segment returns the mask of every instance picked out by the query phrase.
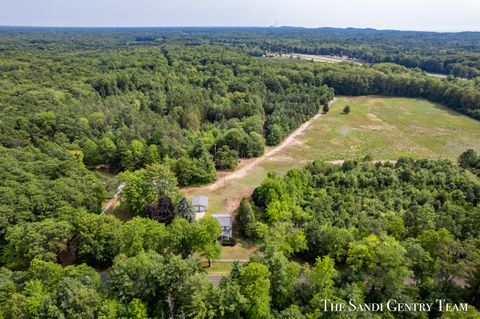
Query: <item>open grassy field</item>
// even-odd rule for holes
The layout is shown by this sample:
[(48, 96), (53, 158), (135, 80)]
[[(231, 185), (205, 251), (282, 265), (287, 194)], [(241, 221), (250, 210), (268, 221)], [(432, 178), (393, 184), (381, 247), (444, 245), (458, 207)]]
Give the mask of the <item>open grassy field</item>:
[(287, 53), (285, 54), (275, 54), (273, 58), (293, 59), (299, 59), (317, 62), (330, 63), (334, 63), (349, 62), (362, 65), (362, 63), (354, 59), (346, 58), (348, 57), (343, 57), (327, 55), (313, 55), (309, 54), (291, 53)]
[[(278, 152), (250, 168), (240, 177), (228, 180), (223, 178), (226, 173), (220, 173), (220, 178), (226, 182), (218, 183), (217, 187), (202, 186), (183, 190), (188, 197), (201, 194), (209, 197), (208, 214), (233, 212), (243, 197), (248, 196), (257, 187), (270, 171), (282, 174), (294, 167), (300, 167), (313, 160), (337, 161), (347, 159), (358, 159), (370, 154), (375, 160), (395, 160), (402, 156), (408, 156), (416, 158), (447, 159), (455, 161), (459, 154), (469, 148), (480, 152), (480, 122), (425, 100), (401, 98), (367, 97), (340, 97), (331, 105), (329, 113), (316, 118), (304, 132), (296, 137)], [(232, 255), (233, 250), (236, 258), (249, 254), (246, 248), (243, 254), (237, 247), (224, 247), (222, 257)], [(347, 115), (342, 113), (343, 107), (348, 104), (351, 108), (351, 113)], [(237, 170), (248, 165), (251, 159), (243, 162)]]
[[(329, 113), (321, 118), (312, 125), (300, 139), (301, 145), (288, 149), (283, 155), (300, 160), (309, 159), (317, 159), (332, 160), (358, 158), (368, 154), (379, 160), (396, 159), (401, 156), (409, 156), (417, 158), (446, 159), (456, 160), (459, 154), (469, 148), (480, 150), (480, 122), (464, 116), (439, 105), (434, 104), (425, 100), (400, 98), (362, 97), (341, 97), (333, 104)], [(349, 115), (342, 114), (342, 108), (347, 104), (351, 106), (352, 111)]]

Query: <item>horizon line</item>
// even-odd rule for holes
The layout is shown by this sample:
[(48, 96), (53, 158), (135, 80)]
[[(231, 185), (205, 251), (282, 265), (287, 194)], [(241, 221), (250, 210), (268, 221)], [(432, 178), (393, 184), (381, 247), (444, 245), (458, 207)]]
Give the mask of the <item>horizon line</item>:
[(164, 29), (185, 28), (216, 28), (220, 29), (223, 28), (228, 29), (239, 28), (250, 29), (248, 28), (271, 29), (287, 29), (285, 28), (313, 30), (324, 29), (331, 29), (346, 30), (350, 29), (357, 30), (388, 31), (411, 32), (442, 33), (479, 33), (480, 29), (476, 30), (466, 30), (468, 29), (455, 30), (415, 29), (402, 29), (386, 28), (364, 27), (345, 27), (323, 26), (310, 27), (306, 26), (284, 25), (280, 26), (268, 25), (173, 25), (141, 26), (91, 26), (53, 25), (0, 25), (0, 28), (29, 28), (36, 29), (34, 28), (43, 29), (159, 29), (166, 28)]

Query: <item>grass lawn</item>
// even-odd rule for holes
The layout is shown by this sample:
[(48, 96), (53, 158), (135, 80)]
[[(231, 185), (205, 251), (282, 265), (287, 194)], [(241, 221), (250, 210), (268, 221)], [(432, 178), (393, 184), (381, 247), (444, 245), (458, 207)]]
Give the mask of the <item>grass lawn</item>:
[(232, 263), (216, 262), (211, 262), (211, 266), (209, 267), (205, 267), (207, 274), (212, 275), (225, 275), (229, 274), (232, 268)]
[(221, 259), (232, 260), (238, 260), (242, 261), (242, 259), (246, 259), (257, 250), (256, 246), (240, 238), (239, 239), (237, 234), (234, 234), (235, 239), (236, 238), (237, 242), (235, 246), (223, 246), (222, 249)]

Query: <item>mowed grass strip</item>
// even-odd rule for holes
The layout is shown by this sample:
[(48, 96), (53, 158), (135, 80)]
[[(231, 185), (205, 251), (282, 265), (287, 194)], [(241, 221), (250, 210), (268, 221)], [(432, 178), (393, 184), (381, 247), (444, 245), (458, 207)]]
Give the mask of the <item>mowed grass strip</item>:
[(208, 275), (228, 275), (232, 269), (233, 263), (213, 262), (211, 262), (211, 266), (209, 267), (205, 267), (205, 269)]

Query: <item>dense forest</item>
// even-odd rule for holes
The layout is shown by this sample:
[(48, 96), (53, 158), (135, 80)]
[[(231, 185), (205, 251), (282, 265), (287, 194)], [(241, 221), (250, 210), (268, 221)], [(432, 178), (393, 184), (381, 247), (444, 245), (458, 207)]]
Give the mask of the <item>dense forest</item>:
[[(235, 263), (230, 273), (215, 286), (204, 276), (199, 257), (217, 258), (219, 246), (213, 240), (221, 232), (218, 223), (210, 217), (193, 223), (179, 213), (167, 223), (137, 216), (124, 224), (112, 216), (99, 216), (80, 211), (64, 211), (61, 218), (22, 224), (9, 229), (7, 235), (8, 244), (4, 248), (4, 259), (8, 267), (0, 269), (0, 312), (6, 318), (299, 318), (479, 318), (474, 306), (479, 307), (479, 279), (480, 180), (448, 161), (415, 160), (402, 157), (396, 164), (373, 164), (369, 161), (347, 161), (342, 165), (314, 162), (301, 169), (290, 170), (284, 177), (270, 175), (254, 193), (251, 199), (245, 198), (238, 209), (237, 216), (241, 231), (247, 237), (258, 241), (260, 248), (246, 264)], [(352, 298), (359, 305), (390, 300), (433, 303), (431, 312), (324, 312), (324, 299), (346, 304)], [(439, 312), (436, 299), (468, 305), (468, 312)], [(56, 263), (66, 250), (72, 250), (79, 265), (62, 267)], [(88, 266), (111, 266), (108, 278), (102, 282), (99, 274)], [(174, 194), (175, 185), (162, 188), (161, 194)]]
[[(474, 78), (480, 76), (480, 58), (478, 54), (480, 47), (480, 32), (446, 33), (364, 29), (346, 28), (348, 29), (328, 28), (308, 29), (291, 27), (269, 28), (160, 28), (111, 29), (107, 28), (91, 29), (72, 28), (68, 29), (28, 28), (13, 28), (3, 27), (1, 31), (5, 36), (0, 37), (0, 43), (8, 45), (8, 49), (19, 44), (19, 38), (23, 47), (63, 47), (67, 50), (73, 46), (78, 49), (103, 47), (132, 46), (155, 46), (167, 44), (177, 44), (191, 46), (210, 44), (226, 46), (234, 46), (254, 56), (260, 56), (267, 52), (346, 56), (370, 63), (394, 63), (411, 68), (418, 68), (427, 72), (451, 75), (463, 78)], [(71, 37), (74, 32), (75, 38)]]
[[(238, 210), (238, 222), (245, 236), (262, 238), (263, 259), (268, 252), (279, 251), (285, 256), (296, 256), (296, 259), (306, 260), (325, 271), (329, 268), (330, 277), (323, 277), (321, 283), (330, 282), (328, 289), (324, 288), (318, 295), (310, 295), (306, 300), (299, 296), (288, 301), (282, 306), (294, 304), (305, 310), (322, 308), (317, 302), (323, 299), (343, 300), (345, 292), (365, 302), (394, 299), (430, 301), (442, 298), (451, 302), (468, 302), (478, 307), (478, 270), (480, 259), (478, 242), (480, 226), (479, 218), (480, 186), (478, 179), (447, 161), (414, 160), (403, 157), (395, 163), (373, 164), (369, 161), (347, 161), (341, 166), (318, 162), (310, 163), (303, 169), (290, 170), (284, 177), (270, 175), (254, 193), (251, 201), (245, 198)], [(278, 301), (277, 291), (272, 287), (272, 307), (279, 306)], [(276, 282), (278, 273), (272, 273), (271, 282)], [(283, 296), (292, 298), (296, 294), (292, 291)]]
[(284, 53), (301, 53), (319, 55), (326, 55), (347, 56), (368, 63), (382, 63), (389, 62), (412, 68), (418, 68), (427, 72), (452, 75), (456, 77), (467, 78), (474, 78), (480, 76), (480, 59), (478, 55), (480, 39), (480, 34), (472, 32), (458, 33), (446, 33), (424, 32), (381, 31), (369, 29), (326, 29), (312, 30), (292, 29), (284, 28), (261, 42), (259, 48), (266, 51)]
[[(479, 307), (478, 243), (480, 186), (478, 180), (479, 156), (470, 150), (459, 159), (460, 168), (450, 162), (399, 160), (396, 165), (347, 162), (342, 166), (314, 163), (301, 170), (293, 170), (284, 177), (271, 176), (238, 209), (238, 223), (244, 236), (262, 246), (250, 263), (236, 264), (228, 277), (215, 286), (204, 276), (201, 261), (218, 258), (221, 247), (214, 241), (222, 230), (212, 217), (194, 221), (192, 207), (179, 191), (180, 186), (205, 184), (215, 180), (217, 170), (235, 169), (239, 159), (262, 156), (266, 145), (277, 145), (292, 131), (328, 105), (335, 95), (381, 95), (425, 98), (480, 120), (480, 79), (433, 78), (421, 71), (392, 63), (359, 64), (323, 64), (291, 59), (271, 60), (260, 57), (267, 50), (310, 52), (309, 43), (321, 46), (333, 45), (329, 38), (344, 42), (345, 49), (371, 43), (372, 50), (379, 50), (382, 37), (373, 31), (360, 31), (362, 41), (349, 40), (349, 31), (324, 30), (318, 33), (292, 29), (160, 29), (39, 29), (1, 28), (0, 41), (0, 267), (0, 318), (339, 318), (319, 311), (321, 299), (348, 300), (348, 295), (365, 302), (395, 298), (426, 301), (442, 298)], [(429, 46), (448, 52), (444, 57), (468, 69), (472, 77), (478, 65), (474, 66), (476, 34), (401, 34), (391, 37), (391, 46), (403, 46), (408, 54), (431, 57)], [(127, 222), (99, 213), (108, 194), (97, 170), (101, 168), (116, 174), (126, 185), (120, 199), (135, 217)], [(389, 318), (387, 314), (353, 314), (344, 318)], [(402, 314), (402, 318), (426, 318), (426, 314)], [(296, 43), (297, 32), (305, 32), (303, 44)], [(109, 277), (101, 279), (97, 271), (109, 269)]]

